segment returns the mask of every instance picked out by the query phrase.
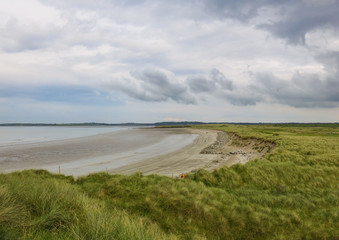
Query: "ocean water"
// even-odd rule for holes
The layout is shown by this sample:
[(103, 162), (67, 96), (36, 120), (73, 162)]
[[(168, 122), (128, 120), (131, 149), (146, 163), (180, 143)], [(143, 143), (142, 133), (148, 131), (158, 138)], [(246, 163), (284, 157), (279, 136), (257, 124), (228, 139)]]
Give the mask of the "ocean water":
[(123, 130), (131, 127), (70, 127), (48, 126), (38, 126), (34, 127), (18, 126), (12, 126), (10, 127), (0, 127), (0, 146), (10, 146), (22, 144), (41, 142), (57, 140), (61, 140), (82, 137), (111, 132), (116, 131)]

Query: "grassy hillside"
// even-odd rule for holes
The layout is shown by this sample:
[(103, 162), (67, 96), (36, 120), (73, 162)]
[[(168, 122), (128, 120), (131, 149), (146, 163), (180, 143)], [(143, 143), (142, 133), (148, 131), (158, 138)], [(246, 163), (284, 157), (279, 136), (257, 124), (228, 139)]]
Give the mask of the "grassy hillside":
[[(189, 175), (183, 180), (154, 175), (141, 177), (137, 174), (131, 176), (109, 175), (102, 173), (94, 174), (75, 180), (70, 177), (53, 175), (45, 171), (26, 171), (0, 175), (0, 239), (334, 239), (339, 239), (339, 124), (327, 125), (251, 125), (247, 126), (227, 125), (205, 125), (200, 127), (231, 132), (243, 138), (258, 138), (268, 142), (274, 142), (276, 146), (271, 154), (260, 160), (255, 160), (243, 165), (238, 164), (229, 168), (225, 167), (210, 173), (204, 170)], [(234, 141), (241, 146), (248, 141)]]

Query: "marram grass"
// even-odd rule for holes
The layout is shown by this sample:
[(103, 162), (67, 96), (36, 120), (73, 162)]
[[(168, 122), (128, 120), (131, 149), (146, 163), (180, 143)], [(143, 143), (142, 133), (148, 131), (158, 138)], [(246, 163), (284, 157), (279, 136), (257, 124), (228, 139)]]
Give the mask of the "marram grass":
[(234, 133), (243, 138), (256, 138), (275, 144), (274, 150), (263, 159), (251, 161), (246, 164), (220, 168), (211, 173), (202, 169), (193, 174), (188, 174), (184, 180), (170, 178), (156, 175), (144, 176), (136, 174), (131, 176), (109, 175), (102, 173), (93, 174), (76, 180), (60, 175), (54, 175), (42, 170), (33, 170), (0, 175), (0, 239), (333, 239), (339, 240), (339, 124), (325, 125), (253, 125), (249, 126), (221, 125), (199, 126), (204, 128), (215, 129)]
[(65, 178), (58, 176), (52, 175), (44, 171), (32, 171), (8, 174), (4, 175), (0, 175), (0, 239), (127, 239), (177, 239), (169, 234), (164, 234), (162, 230), (155, 224), (151, 223), (148, 219), (144, 219), (137, 216), (132, 216), (120, 209), (112, 209), (108, 210), (104, 202), (87, 196), (71, 178)]

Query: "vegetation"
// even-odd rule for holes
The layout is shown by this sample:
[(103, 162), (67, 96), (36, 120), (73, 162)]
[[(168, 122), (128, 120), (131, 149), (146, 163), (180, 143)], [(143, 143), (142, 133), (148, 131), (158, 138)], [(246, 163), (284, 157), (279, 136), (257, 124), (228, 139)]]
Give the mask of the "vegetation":
[[(0, 239), (334, 239), (339, 239), (339, 124), (323, 125), (275, 125), (214, 125), (192, 126), (231, 132), (243, 138), (257, 138), (265, 142), (275, 143), (274, 151), (263, 159), (251, 161), (246, 164), (220, 168), (211, 173), (201, 169), (197, 173), (187, 175), (185, 179), (174, 179), (156, 175), (144, 176), (137, 174), (131, 176), (109, 175), (102, 173), (93, 174), (76, 180), (60, 175), (54, 175), (42, 170), (33, 170), (0, 175)], [(233, 141), (237, 144), (246, 144), (246, 141)]]

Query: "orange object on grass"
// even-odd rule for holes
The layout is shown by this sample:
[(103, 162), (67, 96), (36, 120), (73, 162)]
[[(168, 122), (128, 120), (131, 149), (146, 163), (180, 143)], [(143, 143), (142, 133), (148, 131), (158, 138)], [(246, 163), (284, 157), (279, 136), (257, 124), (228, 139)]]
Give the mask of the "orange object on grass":
[(184, 174), (180, 174), (180, 179), (184, 179), (185, 177), (185, 175)]

